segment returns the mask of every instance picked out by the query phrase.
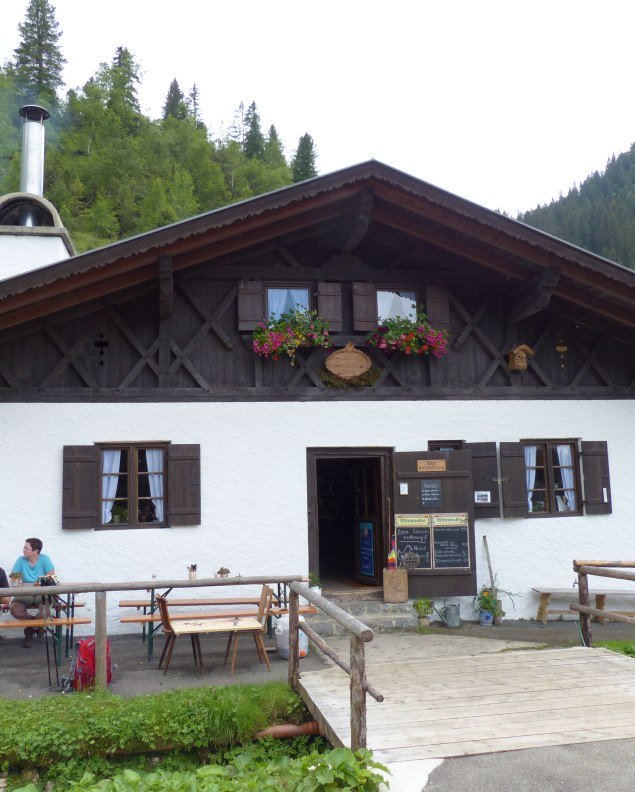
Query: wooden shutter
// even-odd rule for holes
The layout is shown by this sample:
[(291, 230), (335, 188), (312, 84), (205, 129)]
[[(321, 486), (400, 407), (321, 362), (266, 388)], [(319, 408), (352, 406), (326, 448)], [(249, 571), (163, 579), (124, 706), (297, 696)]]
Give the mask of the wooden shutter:
[(521, 443), (500, 443), (503, 513), (505, 517), (527, 517), (529, 513), (528, 508), (528, 496), (527, 492), (524, 447)]
[(450, 331), (450, 316), (449, 295), (447, 287), (430, 285), (426, 287), (426, 313), (430, 324), (434, 329), (441, 330)]
[(490, 503), (478, 502), (474, 496), (475, 519), (492, 518), (500, 517), (499, 480), (498, 458), (495, 442), (481, 442), (477, 443), (465, 443), (463, 449), (472, 451), (473, 492), (490, 492)]
[(99, 524), (99, 449), (95, 446), (64, 446), (63, 451), (63, 486), (62, 529), (95, 529)]
[(200, 445), (195, 444), (189, 445), (171, 444), (168, 449), (168, 525), (173, 526), (201, 525), (200, 461)]
[(342, 308), (341, 287), (341, 283), (330, 283), (318, 282), (318, 315), (329, 323), (329, 331), (342, 331)]
[(356, 331), (369, 332), (375, 329), (378, 324), (376, 285), (363, 282), (353, 282), (353, 329)]
[(597, 514), (611, 514), (612, 509), (608, 457), (608, 449), (606, 441), (583, 441), (581, 445), (582, 455), (582, 469), (584, 480), (584, 504), (586, 514), (592, 515)]
[(251, 331), (257, 326), (259, 322), (265, 321), (265, 295), (262, 281), (240, 281), (238, 285), (238, 329), (241, 331)]

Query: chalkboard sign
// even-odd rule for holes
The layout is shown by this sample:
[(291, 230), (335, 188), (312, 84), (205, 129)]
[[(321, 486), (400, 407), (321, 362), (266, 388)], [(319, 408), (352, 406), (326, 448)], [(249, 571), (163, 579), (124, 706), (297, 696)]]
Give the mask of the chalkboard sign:
[(442, 507), (441, 487), (441, 479), (423, 479), (421, 482), (421, 506), (424, 508), (438, 508)]
[(359, 546), (360, 568), (360, 574), (370, 576), (374, 576), (375, 572), (374, 553), (374, 544), (373, 535), (374, 527), (372, 522), (359, 522)]
[(400, 567), (404, 560), (404, 554), (413, 553), (419, 556), (419, 561), (414, 568), (420, 569), (423, 568), (431, 569), (431, 531), (429, 527), (397, 527), (397, 562)]
[(460, 525), (456, 526), (435, 526), (434, 531), (434, 568), (466, 568), (470, 566), (469, 558), (468, 529), (467, 525)]

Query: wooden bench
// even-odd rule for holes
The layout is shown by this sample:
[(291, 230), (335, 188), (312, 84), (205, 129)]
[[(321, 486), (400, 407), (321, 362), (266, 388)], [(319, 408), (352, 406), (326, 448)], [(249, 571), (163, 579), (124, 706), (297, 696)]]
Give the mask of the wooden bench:
[(49, 617), (51, 618), (21, 619), (0, 620), (0, 628), (4, 629), (19, 628), (25, 628), (29, 627), (36, 628), (71, 626), (82, 624), (91, 624), (91, 618), (81, 617), (68, 618), (66, 617)]
[[(176, 613), (170, 611), (170, 618), (173, 621), (184, 620), (219, 619), (230, 619), (238, 617), (242, 618), (254, 616), (258, 611), (250, 610), (248, 611), (227, 611)], [(120, 623), (133, 623), (144, 624), (161, 622), (161, 615), (157, 612), (153, 613), (133, 616), (124, 616), (120, 617)], [(288, 613), (288, 608), (283, 608), (273, 607), (269, 612), (271, 616), (277, 617)], [(299, 608), (299, 614), (312, 614), (317, 613), (317, 609), (313, 606), (303, 606)], [(169, 601), (170, 606), (174, 605), (175, 601)]]
[[(553, 614), (563, 615), (574, 613), (568, 608), (564, 610), (553, 609), (549, 608), (552, 596), (564, 597), (568, 597), (570, 602), (577, 602), (579, 597), (577, 588), (549, 588), (536, 586), (531, 589), (540, 595), (540, 601), (535, 619), (543, 624), (547, 623), (548, 615)], [(635, 596), (635, 589), (626, 590), (604, 589), (595, 589), (589, 591), (589, 597), (595, 597), (595, 607), (599, 610), (605, 610), (605, 605), (607, 596), (622, 598)], [(605, 622), (604, 618), (598, 616), (597, 621), (601, 623)], [(627, 615), (635, 615), (635, 613), (619, 611)]]
[[(241, 598), (227, 598), (211, 599), (195, 598), (185, 599), (169, 598), (169, 603), (170, 607), (186, 606), (213, 606), (218, 605), (222, 606), (229, 605), (258, 605), (260, 601), (260, 597), (245, 597)], [(151, 599), (143, 599), (119, 600), (119, 607), (133, 607), (137, 609), (147, 609), (152, 606)]]

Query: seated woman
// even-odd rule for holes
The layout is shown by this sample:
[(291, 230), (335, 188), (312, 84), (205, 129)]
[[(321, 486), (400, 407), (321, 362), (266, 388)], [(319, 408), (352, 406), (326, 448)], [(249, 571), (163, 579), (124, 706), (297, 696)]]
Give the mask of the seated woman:
[[(32, 585), (38, 582), (39, 578), (54, 576), (55, 572), (53, 563), (49, 557), (41, 553), (43, 542), (37, 538), (28, 538), (25, 542), (22, 556), (16, 560), (12, 572), (21, 574), (23, 584)], [(10, 606), (10, 611), (13, 617), (20, 620), (31, 620), (44, 617), (43, 598), (39, 596), (22, 596), (12, 598)], [(27, 627), (24, 631), (23, 647), (30, 647), (35, 632), (34, 628)], [(38, 615), (29, 615), (28, 608), (38, 607)], [(38, 634), (42, 634), (43, 630), (39, 627)]]

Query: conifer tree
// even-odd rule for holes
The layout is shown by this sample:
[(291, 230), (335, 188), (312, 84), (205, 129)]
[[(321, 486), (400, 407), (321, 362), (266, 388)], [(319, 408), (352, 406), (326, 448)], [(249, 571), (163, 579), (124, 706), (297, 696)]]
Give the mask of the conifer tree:
[(255, 102), (254, 100), (249, 107), (245, 116), (245, 122), (246, 132), (244, 142), (244, 153), (248, 159), (262, 159), (264, 154), (265, 142), (260, 126), (260, 119)]
[(271, 125), (269, 129), (267, 139), (264, 148), (264, 162), (269, 166), (275, 168), (288, 166), (284, 157), (283, 148), (275, 126)]
[(169, 115), (180, 120), (185, 120), (189, 115), (189, 110), (183, 93), (180, 88), (177, 80), (173, 79), (170, 85), (163, 108), (163, 117), (164, 121)]
[(55, 16), (55, 8), (46, 0), (30, 0), (24, 20), (18, 27), (21, 38), (19, 46), (14, 50), (16, 76), (24, 88), (28, 99), (56, 103), (57, 99), (56, 90), (63, 85), (62, 71), (65, 60), (62, 55), (58, 42), (61, 36)]
[(188, 103), (190, 114), (197, 127), (199, 127), (201, 123), (200, 114), (200, 105), (199, 92), (196, 83), (194, 83), (188, 97)]
[(313, 177), (317, 175), (317, 170), (315, 164), (317, 154), (312, 137), (306, 132), (299, 140), (298, 147), (292, 162), (292, 172), (293, 182), (299, 182)]

